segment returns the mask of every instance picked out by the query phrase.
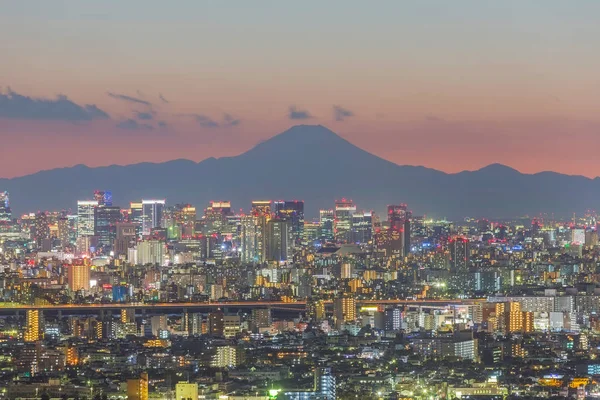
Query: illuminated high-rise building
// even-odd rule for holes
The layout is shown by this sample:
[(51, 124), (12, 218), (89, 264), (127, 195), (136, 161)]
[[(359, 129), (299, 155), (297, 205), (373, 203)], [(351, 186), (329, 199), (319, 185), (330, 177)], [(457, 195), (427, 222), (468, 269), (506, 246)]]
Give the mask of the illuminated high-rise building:
[(63, 249), (70, 247), (71, 243), (71, 228), (68, 217), (65, 216), (58, 219), (57, 225), (58, 231), (58, 238)]
[(251, 208), (251, 213), (255, 215), (259, 215), (268, 216), (270, 219), (272, 209), (271, 207), (272, 203), (270, 200), (255, 200), (257, 201), (252, 201)]
[(320, 210), (319, 215), (320, 235), (320, 239), (326, 242), (330, 242), (334, 240), (334, 210)]
[(389, 228), (401, 232), (403, 243), (403, 255), (407, 255), (410, 251), (411, 245), (411, 222), (412, 212), (408, 211), (408, 207), (407, 204), (399, 204), (397, 205), (388, 205), (388, 222)]
[(334, 300), (334, 318), (337, 330), (345, 323), (355, 321), (357, 317), (356, 306), (356, 300), (354, 296), (348, 295), (344, 295), (335, 299)]
[(95, 232), (95, 209), (98, 205), (98, 202), (95, 200), (81, 200), (77, 202), (77, 237), (90, 236), (94, 236)]
[(351, 235), (353, 243), (368, 243), (372, 238), (372, 234), (373, 222), (372, 218), (373, 212), (359, 212), (352, 215), (352, 231)]
[(295, 201), (277, 201), (273, 202), (273, 211), (276, 216), (281, 219), (286, 219), (290, 221), (290, 225), (291, 237), (294, 243), (298, 243), (303, 238), (304, 226), (304, 201), (293, 200)]
[(386, 229), (377, 230), (374, 235), (374, 240), (377, 250), (383, 252), (386, 257), (402, 257), (404, 254), (404, 231), (396, 229), (390, 227)]
[(348, 243), (352, 241), (352, 219), (353, 215), (356, 211), (356, 205), (350, 200), (343, 199), (335, 202), (334, 231), (335, 241), (342, 243)]
[(130, 208), (128, 214), (128, 222), (135, 224), (136, 228), (136, 233), (139, 237), (142, 232), (143, 208), (142, 202), (130, 202)]
[(292, 246), (291, 225), (289, 220), (283, 219), (276, 218), (268, 220), (267, 225), (265, 247), (265, 260), (270, 261), (285, 262), (291, 259), (292, 255)]
[(142, 235), (150, 235), (153, 229), (162, 227), (163, 212), (165, 207), (165, 200), (142, 200)]
[(469, 243), (468, 239), (463, 238), (455, 238), (449, 241), (448, 245), (450, 249), (450, 267), (451, 271), (457, 272), (459, 271), (463, 272), (468, 270), (469, 256)]
[(90, 286), (90, 267), (91, 267), (89, 259), (74, 259), (72, 264), (67, 266), (67, 281), (69, 288), (73, 291), (85, 290), (89, 290)]
[(7, 222), (11, 221), (12, 217), (11, 208), (10, 210), (9, 193), (6, 191), (2, 192), (0, 192), (0, 222)]
[(122, 255), (127, 255), (128, 249), (134, 247), (137, 238), (136, 233), (136, 224), (130, 223), (120, 222), (116, 224), (116, 236), (115, 243), (114, 247), (115, 257), (118, 257)]
[(43, 339), (43, 312), (39, 310), (27, 310), (26, 317), (26, 324), (25, 328), (24, 337), (23, 337), (25, 342), (35, 342)]
[(305, 221), (304, 224), (303, 237), (303, 241), (306, 243), (311, 243), (319, 239), (320, 231), (320, 224), (317, 222), (313, 222)]
[(259, 238), (258, 225), (258, 217), (251, 215), (245, 215), (241, 217), (241, 261), (248, 263), (262, 262), (262, 255), (259, 250), (258, 242)]
[(108, 206), (108, 207), (112, 206), (112, 192), (110, 191), (104, 191), (96, 190), (94, 193), (94, 200), (98, 202), (96, 203), (100, 206)]
[(218, 233), (222, 233), (226, 226), (227, 222), (227, 217), (232, 215), (231, 208), (231, 203), (228, 201), (211, 201), (209, 205), (204, 212), (204, 217), (206, 224), (206, 233), (209, 234)]
[(149, 395), (148, 388), (148, 384), (149, 382), (147, 373), (142, 373), (139, 379), (129, 379), (127, 382), (127, 400), (148, 400)]
[(50, 238), (50, 223), (47, 212), (38, 212), (35, 216), (34, 234), (34, 238), (37, 246), (41, 246), (43, 241)]
[(524, 318), (523, 313), (521, 309), (521, 303), (517, 302), (508, 302), (505, 307), (504, 314), (505, 321), (504, 324), (504, 328), (506, 332), (519, 332), (523, 331), (523, 326)]
[(106, 249), (112, 249), (116, 238), (116, 224), (122, 220), (121, 207), (100, 205), (94, 209), (94, 234), (97, 238), (99, 246), (102, 246)]

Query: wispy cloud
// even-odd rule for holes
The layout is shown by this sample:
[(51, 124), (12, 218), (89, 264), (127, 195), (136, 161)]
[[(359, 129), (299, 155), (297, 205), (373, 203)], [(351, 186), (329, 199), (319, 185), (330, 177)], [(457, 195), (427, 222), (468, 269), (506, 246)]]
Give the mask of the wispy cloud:
[(149, 124), (141, 123), (133, 119), (126, 119), (116, 124), (116, 127), (120, 129), (129, 130), (152, 130), (153, 126)]
[(158, 123), (158, 127), (163, 128), (165, 128), (169, 125), (164, 121), (159, 121)]
[(225, 113), (223, 119), (223, 124), (226, 126), (236, 126), (240, 124), (241, 122), (242, 121), (238, 118), (236, 118), (231, 115), (227, 113)]
[(134, 111), (135, 114), (137, 119), (144, 120), (151, 120), (154, 118), (153, 113), (149, 112), (142, 112)]
[(214, 119), (204, 114), (183, 114), (185, 115), (193, 117), (200, 126), (206, 128), (232, 127), (240, 125), (242, 121), (239, 119), (228, 113), (225, 113), (220, 121)]
[(0, 89), (0, 118), (31, 120), (51, 120), (74, 121), (87, 121), (95, 119), (110, 119), (109, 115), (95, 105), (91, 104), (80, 105), (74, 102), (64, 95), (58, 95), (55, 99), (37, 98), (22, 95), (7, 87), (6, 93)]
[(141, 104), (149, 106), (151, 106), (151, 103), (145, 100), (130, 96), (122, 94), (110, 92), (107, 92), (107, 95), (113, 98), (133, 103)]
[(344, 108), (338, 105), (334, 105), (333, 107), (333, 111), (334, 117), (336, 121), (344, 121), (346, 118), (354, 116), (354, 113), (350, 110)]
[(215, 128), (219, 126), (218, 122), (215, 121), (209, 117), (205, 115), (199, 114), (193, 114), (193, 116), (199, 124), (201, 126), (207, 128)]
[(306, 110), (301, 110), (296, 108), (298, 107), (294, 106), (290, 106), (288, 115), (289, 119), (296, 120), (300, 120), (313, 118), (313, 116)]
[(162, 94), (161, 92), (159, 95), (159, 99), (164, 103), (169, 103), (169, 102)]

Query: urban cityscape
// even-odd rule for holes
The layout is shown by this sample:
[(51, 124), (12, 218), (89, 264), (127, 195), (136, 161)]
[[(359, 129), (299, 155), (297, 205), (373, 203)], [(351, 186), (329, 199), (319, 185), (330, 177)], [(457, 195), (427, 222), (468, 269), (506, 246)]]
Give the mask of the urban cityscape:
[(600, 399), (600, 1), (362, 0), (176, 0), (0, 0), (0, 400), (427, 400)]
[(305, 218), (303, 200), (257, 200), (237, 208), (228, 200), (211, 201), (208, 205), (169, 204), (167, 199), (137, 199), (124, 206), (113, 204), (110, 190), (97, 190), (67, 209), (12, 215), (9, 192), (0, 192), (1, 288), (0, 319), (2, 394), (4, 398), (211, 399), (332, 399), (337, 398), (426, 399), (596, 396), (597, 391), (600, 291), (598, 283), (598, 216), (592, 211), (563, 221), (544, 216), (501, 221), (468, 218), (458, 221), (434, 220), (412, 213), (409, 204), (392, 204), (380, 215), (342, 197), (314, 218)]

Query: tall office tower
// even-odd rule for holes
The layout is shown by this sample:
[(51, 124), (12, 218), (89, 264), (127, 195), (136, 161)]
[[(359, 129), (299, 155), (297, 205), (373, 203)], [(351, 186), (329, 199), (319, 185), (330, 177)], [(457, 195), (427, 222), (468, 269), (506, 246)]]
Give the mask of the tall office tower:
[(128, 249), (134, 247), (136, 242), (137, 237), (136, 230), (136, 224), (120, 222), (116, 224), (116, 236), (114, 249), (115, 253), (115, 258), (123, 255), (127, 256)]
[(2, 192), (0, 192), (0, 222), (10, 222), (12, 218), (9, 199), (9, 193), (6, 191)]
[(58, 233), (58, 238), (60, 242), (62, 249), (65, 249), (71, 246), (71, 230), (69, 221), (68, 217), (64, 216), (59, 218), (57, 223)]
[(269, 200), (259, 200), (255, 201), (252, 201), (251, 208), (251, 213), (254, 215), (261, 215), (268, 216), (270, 219), (271, 213), (271, 203), (273, 203)]
[(41, 246), (43, 241), (50, 238), (50, 225), (47, 212), (39, 212), (35, 215), (34, 234), (34, 238), (37, 246)]
[(312, 243), (319, 239), (320, 231), (320, 225), (319, 223), (315, 221), (313, 222), (305, 221), (304, 225), (303, 236), (302, 238), (305, 243)]
[(180, 228), (181, 233), (181, 237), (188, 238), (193, 237), (195, 233), (195, 224), (197, 216), (196, 208), (190, 204), (177, 204), (174, 211), (173, 216), (175, 221)]
[(334, 210), (320, 210), (319, 215), (320, 235), (320, 239), (326, 242), (330, 242), (334, 240)]
[(276, 216), (281, 219), (286, 219), (290, 221), (291, 225), (291, 232), (293, 243), (299, 243), (303, 237), (304, 227), (304, 201), (299, 201), (295, 200), (293, 201), (277, 201), (273, 202), (273, 211)]
[(285, 262), (290, 260), (292, 256), (291, 224), (289, 220), (284, 219), (274, 218), (267, 222), (265, 254), (265, 260), (270, 261)]
[(401, 204), (397, 205), (388, 205), (388, 223), (390, 228), (402, 233), (403, 241), (403, 255), (407, 255), (410, 251), (411, 245), (411, 221), (412, 213), (408, 209), (407, 204)]
[(26, 317), (26, 323), (24, 335), (24, 342), (35, 342), (43, 339), (43, 312), (39, 310), (27, 310)]
[(98, 205), (98, 202), (95, 200), (81, 200), (77, 202), (77, 237), (90, 236), (94, 236), (95, 230), (95, 209)]
[(162, 223), (163, 213), (165, 206), (165, 200), (142, 200), (142, 235), (150, 235), (153, 229), (162, 227)]
[(211, 201), (207, 207), (204, 212), (204, 219), (206, 223), (206, 234), (221, 233), (226, 228), (227, 222), (227, 218), (232, 215), (231, 208), (231, 203), (228, 201)]
[(127, 400), (148, 400), (149, 396), (148, 387), (149, 380), (148, 379), (148, 374), (144, 372), (141, 374), (139, 379), (129, 379), (127, 382)]
[(458, 272), (465, 272), (468, 270), (469, 254), (469, 242), (467, 239), (458, 237), (450, 240), (448, 244), (450, 248), (450, 267), (451, 271)]
[(132, 223), (136, 225), (136, 234), (141, 237), (142, 231), (143, 210), (143, 206), (141, 202), (130, 202), (130, 208), (128, 214), (128, 222)]
[(96, 203), (100, 206), (112, 206), (112, 192), (110, 191), (104, 191), (96, 190), (94, 193), (94, 200), (98, 202)]
[(377, 250), (384, 253), (385, 257), (402, 257), (404, 254), (404, 232), (396, 229), (390, 228), (377, 230), (374, 235), (374, 240)]
[(398, 205), (388, 205), (388, 222), (390, 227), (395, 228), (399, 230), (403, 229), (404, 225), (404, 220), (406, 219), (406, 215), (408, 210), (407, 204), (400, 204)]
[(258, 239), (258, 228), (257, 223), (258, 217), (251, 215), (245, 215), (241, 217), (241, 261), (247, 263), (262, 262), (262, 254), (259, 253)]
[(412, 226), (412, 212), (408, 211), (406, 214), (406, 217), (404, 223), (404, 256), (408, 255), (411, 249)]
[(347, 322), (351, 322), (356, 320), (357, 316), (356, 307), (356, 300), (353, 296), (349, 295), (344, 295), (335, 299), (334, 300), (334, 317), (336, 328), (340, 329), (343, 324)]
[(373, 223), (372, 219), (373, 213), (371, 212), (360, 212), (352, 214), (352, 243), (368, 243), (372, 238), (372, 231)]
[(348, 243), (352, 241), (352, 217), (356, 210), (356, 205), (350, 200), (343, 199), (340, 201), (336, 201), (335, 204), (334, 231), (335, 241), (342, 243)]
[(122, 220), (122, 216), (120, 207), (112, 206), (106, 206), (100, 205), (94, 209), (94, 236), (96, 236), (98, 241), (98, 245), (103, 247), (107, 250), (112, 250), (116, 236), (116, 224)]
[(75, 292), (81, 290), (90, 290), (90, 269), (91, 265), (89, 259), (73, 259), (72, 264), (67, 266), (67, 282), (70, 289)]

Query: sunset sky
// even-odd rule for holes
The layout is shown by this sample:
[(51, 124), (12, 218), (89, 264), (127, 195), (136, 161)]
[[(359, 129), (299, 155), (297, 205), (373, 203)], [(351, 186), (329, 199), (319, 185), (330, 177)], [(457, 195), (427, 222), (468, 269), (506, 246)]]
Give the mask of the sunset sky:
[(259, 142), (298, 124), (323, 124), (363, 149), (399, 164), (423, 165), (449, 172), (475, 169), (498, 161), (527, 173), (549, 170), (592, 177), (600, 174), (600, 0), (574, 2), (549, 0), (379, 1), (200, 1), (129, 0), (101, 1), (0, 1), (0, 177), (14, 177), (46, 169), (83, 164), (94, 166), (187, 158), (192, 160), (240, 154)]

